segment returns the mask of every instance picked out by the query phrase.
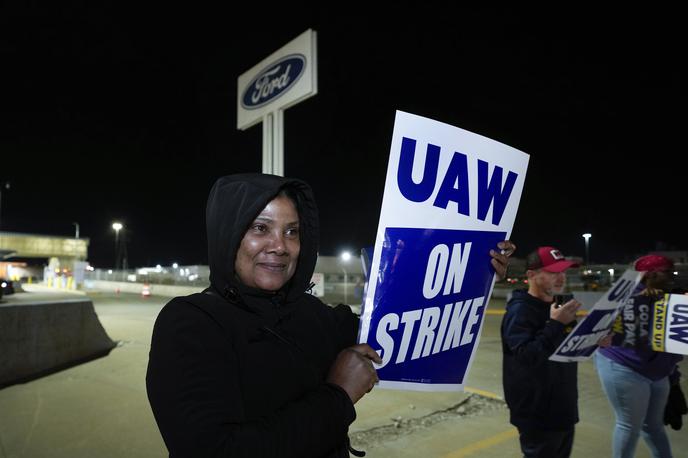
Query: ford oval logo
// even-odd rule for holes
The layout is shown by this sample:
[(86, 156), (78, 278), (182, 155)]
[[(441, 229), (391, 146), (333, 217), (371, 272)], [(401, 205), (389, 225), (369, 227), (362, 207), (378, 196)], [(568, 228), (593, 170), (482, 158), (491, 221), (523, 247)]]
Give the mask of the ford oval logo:
[(286, 92), (292, 86), (296, 83), (303, 73), (305, 66), (306, 60), (305, 56), (298, 54), (293, 54), (284, 57), (276, 62), (272, 64), (258, 74), (248, 85), (241, 99), (242, 106), (247, 109), (256, 109), (274, 100)]

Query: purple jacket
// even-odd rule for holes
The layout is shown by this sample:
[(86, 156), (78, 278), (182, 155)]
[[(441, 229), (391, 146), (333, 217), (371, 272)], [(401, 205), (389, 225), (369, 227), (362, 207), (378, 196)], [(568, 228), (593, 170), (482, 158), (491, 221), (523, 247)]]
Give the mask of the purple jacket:
[(615, 326), (615, 334), (612, 347), (598, 349), (602, 354), (616, 362), (632, 369), (641, 375), (655, 381), (672, 374), (676, 371), (677, 363), (682, 360), (683, 356), (670, 353), (652, 351), (649, 340), (649, 332), (652, 313), (647, 313), (653, 309), (655, 301), (660, 298), (646, 295), (635, 295), (628, 302), (617, 318), (617, 322)]

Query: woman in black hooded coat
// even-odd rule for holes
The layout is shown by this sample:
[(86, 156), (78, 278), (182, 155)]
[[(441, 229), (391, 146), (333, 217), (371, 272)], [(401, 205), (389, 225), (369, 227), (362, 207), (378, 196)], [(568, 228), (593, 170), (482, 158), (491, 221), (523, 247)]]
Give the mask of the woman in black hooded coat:
[(244, 174), (220, 178), (211, 190), (206, 211), (211, 286), (202, 293), (172, 299), (160, 312), (154, 327), (146, 382), (148, 395), (156, 420), (171, 457), (349, 457), (347, 430), (355, 418), (354, 403), (372, 388), (377, 379), (371, 360), (379, 361), (378, 355), (367, 345), (355, 345), (358, 319), (347, 306), (329, 307), (307, 292), (318, 254), (318, 214), (311, 190), (304, 182), (270, 175)]
[[(356, 416), (354, 405), (378, 380), (371, 361), (382, 362), (376, 352), (366, 344), (355, 345), (359, 320), (345, 304), (332, 308), (307, 293), (317, 257), (319, 231), (317, 209), (309, 186), (302, 181), (263, 174), (244, 174), (220, 178), (211, 190), (206, 211), (211, 286), (201, 293), (172, 299), (161, 311), (154, 326), (146, 383), (150, 404), (171, 457), (349, 457), (348, 428)], [(517, 247), (505, 240), (490, 252), (498, 277), (504, 277), (509, 257)]]

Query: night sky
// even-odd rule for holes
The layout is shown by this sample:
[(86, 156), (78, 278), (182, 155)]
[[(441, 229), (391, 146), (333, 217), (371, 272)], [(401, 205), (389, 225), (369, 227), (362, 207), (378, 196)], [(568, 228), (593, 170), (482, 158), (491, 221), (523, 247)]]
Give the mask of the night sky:
[(163, 7), (122, 6), (120, 2), (83, 2), (83, 6), (41, 6), (34, 2), (5, 2), (0, 13), (0, 184), (10, 181), (11, 189), (2, 189), (2, 230), (72, 236), (78, 221), (82, 237), (90, 238), (89, 261), (98, 268), (114, 265), (114, 219), (125, 223), (130, 266), (207, 263), (204, 214), (208, 190), (219, 175), (261, 170), (261, 127), (236, 131), (236, 77), (310, 27), (318, 32), (319, 95), (285, 111), (285, 174), (311, 183), (321, 211), (322, 255), (372, 245), (377, 227), (395, 113), (398, 109), (445, 122), (508, 144), (532, 155), (513, 236), (522, 257), (538, 245), (553, 244), (569, 255), (584, 256), (583, 232), (591, 232), (590, 253), (593, 262), (625, 261), (649, 249), (687, 249), (681, 225), (685, 194), (685, 170), (678, 165), (685, 131), (685, 40), (683, 15), (671, 10), (563, 10), (432, 7), (375, 14), (359, 9), (294, 12), (255, 1), (254, 10), (206, 9), (197, 6)]

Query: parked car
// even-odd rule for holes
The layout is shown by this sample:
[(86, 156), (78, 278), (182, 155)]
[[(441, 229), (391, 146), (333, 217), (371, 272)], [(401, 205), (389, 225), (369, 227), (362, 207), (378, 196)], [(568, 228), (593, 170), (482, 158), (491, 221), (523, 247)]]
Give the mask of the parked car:
[(0, 298), (4, 295), (14, 294), (15, 290), (14, 289), (13, 283), (12, 281), (1, 278), (0, 279), (0, 289), (2, 290), (2, 294), (0, 294)]

